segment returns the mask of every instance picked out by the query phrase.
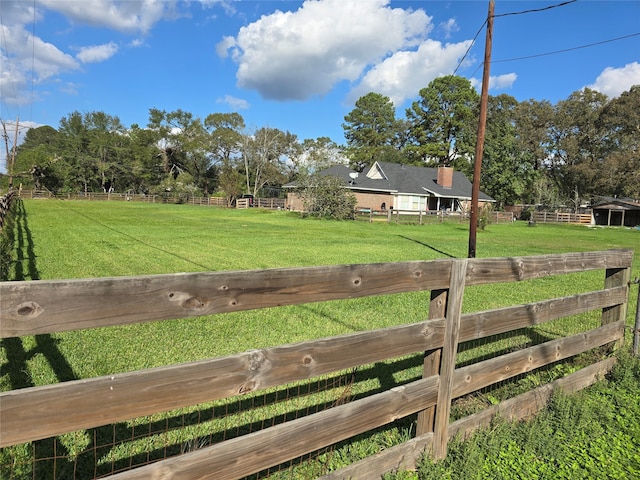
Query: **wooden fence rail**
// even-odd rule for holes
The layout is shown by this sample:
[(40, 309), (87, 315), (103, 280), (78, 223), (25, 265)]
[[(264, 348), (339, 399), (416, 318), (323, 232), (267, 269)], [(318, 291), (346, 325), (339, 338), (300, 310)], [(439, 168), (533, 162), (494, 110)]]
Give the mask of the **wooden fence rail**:
[[(469, 217), (468, 213), (454, 212), (455, 213), (431, 210), (402, 210), (398, 209), (380, 210), (374, 210), (366, 208), (356, 209), (356, 218), (363, 219), (368, 219), (369, 222), (382, 221), (400, 223), (401, 221), (410, 222), (417, 222), (420, 226), (424, 223), (440, 223), (446, 220), (453, 221), (468, 221)], [(492, 223), (512, 223), (515, 215), (511, 212), (491, 212), (488, 216), (488, 221)]]
[(548, 212), (544, 211), (542, 212), (533, 212), (531, 218), (534, 222), (541, 223), (565, 223), (592, 224), (592, 214), (567, 213), (563, 212)]
[[(21, 190), (19, 194), (22, 198), (39, 199), (47, 199), (101, 201), (119, 201), (153, 203), (181, 203), (193, 205), (224, 207), (229, 206), (226, 198), (220, 197), (204, 197), (181, 195), (172, 193), (160, 194), (140, 194), (113, 192), (92, 192), (54, 193), (44, 190)], [(286, 200), (282, 198), (256, 198), (254, 205), (261, 208), (272, 209), (284, 209)], [(244, 208), (249, 208), (248, 199), (238, 199), (239, 204)]]
[(0, 230), (3, 228), (5, 219), (9, 212), (14, 201), (17, 197), (15, 191), (11, 191), (6, 194), (1, 196), (0, 197)]
[[(14, 337), (308, 303), (416, 291), (431, 291), (432, 302), (422, 322), (246, 352), (219, 358), (4, 392), (0, 394), (0, 448), (256, 391), (411, 354), (426, 352), (423, 379), (185, 454), (114, 475), (111, 479), (190, 478), (236, 479), (244, 477), (387, 424), (411, 414), (419, 413), (417, 436), (410, 441), (331, 475), (326, 478), (371, 478), (397, 466), (410, 467), (422, 451), (429, 448), (436, 459), (444, 456), (451, 434), (472, 429), (500, 411), (516, 417), (532, 412), (553, 387), (583, 388), (612, 366), (606, 359), (530, 394), (514, 398), (477, 417), (449, 424), (449, 411), (452, 399), (549, 364), (623, 339), (633, 251), (627, 249), (525, 257), (474, 259), (453, 259), (375, 264), (50, 281), (0, 283), (0, 338)], [(605, 271), (604, 289), (481, 312), (461, 313), (465, 287), (500, 282), (515, 282), (592, 270)], [(457, 344), (595, 310), (602, 310), (602, 326), (496, 357), (456, 368)]]

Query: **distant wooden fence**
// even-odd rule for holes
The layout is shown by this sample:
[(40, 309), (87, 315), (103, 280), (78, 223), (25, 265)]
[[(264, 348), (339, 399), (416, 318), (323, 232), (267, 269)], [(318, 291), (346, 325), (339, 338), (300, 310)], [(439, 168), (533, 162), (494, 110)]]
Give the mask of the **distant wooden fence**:
[[(399, 223), (404, 222), (418, 223), (419, 225), (431, 223), (440, 223), (446, 220), (453, 221), (465, 221), (469, 219), (469, 215), (457, 212), (453, 213), (431, 210), (420, 210), (422, 211), (393, 209), (385, 210), (374, 210), (366, 208), (356, 209), (356, 217), (360, 219), (368, 219), (369, 222), (382, 221)], [(491, 212), (488, 220), (492, 223), (510, 223), (514, 221), (514, 214), (511, 212)]]
[(588, 224), (592, 224), (592, 215), (590, 214), (567, 213), (561, 212), (533, 212), (530, 219), (537, 223), (565, 223)]
[[(570, 375), (454, 423), (449, 423), (451, 400), (521, 374), (608, 344), (621, 342), (624, 335), (633, 250), (611, 250), (605, 251), (522, 257), (473, 259), (450, 259), (362, 265), (350, 265), (31, 282), (5, 282), (0, 284), (0, 338), (4, 338), (172, 319), (220, 313), (405, 292), (430, 291), (430, 302), (422, 322), (259, 350), (190, 363), (9, 391), (0, 394), (0, 446), (4, 447), (256, 391), (425, 351), (423, 378), (388, 390), (174, 457), (113, 475), (112, 479), (185, 478), (235, 479), (244, 477), (390, 423), (418, 412), (417, 435), (411, 440), (330, 475), (325, 478), (371, 479), (393, 468), (409, 468), (426, 448), (436, 459), (445, 456), (448, 438), (488, 423), (495, 414), (518, 419), (540, 409), (555, 387), (572, 391), (587, 386), (613, 366), (612, 359), (603, 360)], [(604, 289), (476, 313), (460, 313), (466, 287), (504, 282), (516, 282), (599, 269), (604, 271)], [(602, 311), (600, 327), (455, 368), (458, 344), (594, 310)]]
[(246, 198), (240, 198), (236, 200), (236, 208), (242, 209), (246, 209), (252, 207), (264, 208), (268, 209), (283, 210), (285, 207), (286, 200), (283, 198), (256, 198), (252, 199)]
[[(205, 197), (178, 195), (173, 193), (159, 194), (134, 194), (111, 192), (85, 192), (63, 193), (55, 194), (45, 190), (22, 190), (19, 195), (23, 198), (37, 199), (40, 198), (51, 198), (69, 200), (110, 201), (125, 201), (151, 203), (161, 203), (184, 204), (223, 207), (228, 207), (227, 199), (222, 197)], [(254, 203), (257, 207), (269, 209), (284, 209), (285, 205), (285, 199), (279, 198), (256, 198)], [(237, 199), (237, 208), (248, 208), (248, 203), (244, 207), (246, 199)]]

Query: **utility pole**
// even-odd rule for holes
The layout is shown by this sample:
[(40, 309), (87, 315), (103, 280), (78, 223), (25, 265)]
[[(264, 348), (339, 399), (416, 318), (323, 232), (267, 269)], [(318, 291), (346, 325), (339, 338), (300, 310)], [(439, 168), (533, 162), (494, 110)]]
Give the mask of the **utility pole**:
[(5, 145), (6, 155), (6, 162), (7, 172), (9, 176), (9, 190), (11, 190), (13, 186), (13, 174), (18, 136), (19, 116), (15, 124), (15, 130), (13, 146), (10, 153), (9, 148), (9, 139), (6, 128), (6, 125), (4, 121), (1, 121), (3, 130), (3, 137)]
[(18, 138), (19, 124), (19, 118), (18, 116), (15, 124), (14, 141), (12, 148), (11, 162), (9, 170), (9, 191), (13, 190), (13, 181), (14, 171), (15, 159), (17, 147)]
[(472, 189), (472, 199), (470, 221), (469, 241), (468, 258), (476, 258), (476, 241), (477, 227), (479, 215), (479, 189), (482, 159), (484, 143), (487, 112), (488, 94), (488, 88), (490, 76), (490, 69), (494, 12), (494, 0), (490, 0), (489, 5), (487, 21), (485, 51), (483, 69), (483, 77), (481, 91), (480, 109), (474, 165), (474, 169)]

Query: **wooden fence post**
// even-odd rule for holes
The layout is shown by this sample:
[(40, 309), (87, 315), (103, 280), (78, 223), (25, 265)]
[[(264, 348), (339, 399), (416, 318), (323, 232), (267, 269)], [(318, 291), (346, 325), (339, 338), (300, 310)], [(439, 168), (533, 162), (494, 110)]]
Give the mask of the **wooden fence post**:
[[(603, 309), (602, 314), (601, 321), (603, 325), (619, 321), (625, 321), (627, 312), (629, 292), (629, 287), (631, 276), (631, 267), (619, 268), (607, 269), (605, 275), (605, 289), (623, 286), (627, 286), (627, 292), (626, 299), (624, 303), (605, 308)], [(612, 346), (614, 350), (623, 346), (624, 342), (624, 337), (615, 342)]]
[(448, 438), (448, 430), (452, 396), (453, 378), (457, 353), (459, 330), (468, 259), (453, 260), (452, 264), (446, 313), (445, 331), (440, 366), (440, 381), (434, 421), (433, 454), (434, 461), (446, 457)]
[[(446, 314), (448, 289), (431, 290), (428, 318), (433, 319), (444, 318)], [(435, 349), (425, 352), (423, 363), (423, 379), (440, 373), (440, 365), (442, 349)], [(418, 413), (416, 435), (419, 436), (434, 431), (434, 423), (436, 406), (433, 406)]]

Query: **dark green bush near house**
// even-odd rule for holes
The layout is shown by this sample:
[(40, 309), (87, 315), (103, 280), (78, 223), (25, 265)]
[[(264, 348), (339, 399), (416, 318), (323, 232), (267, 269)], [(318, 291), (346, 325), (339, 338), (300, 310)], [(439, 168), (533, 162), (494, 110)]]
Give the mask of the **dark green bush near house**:
[(356, 203), (356, 199), (354, 195), (342, 185), (339, 178), (328, 176), (312, 175), (300, 182), (302, 186), (300, 193), (303, 198), (305, 210), (308, 216), (328, 219), (341, 220), (353, 220)]

